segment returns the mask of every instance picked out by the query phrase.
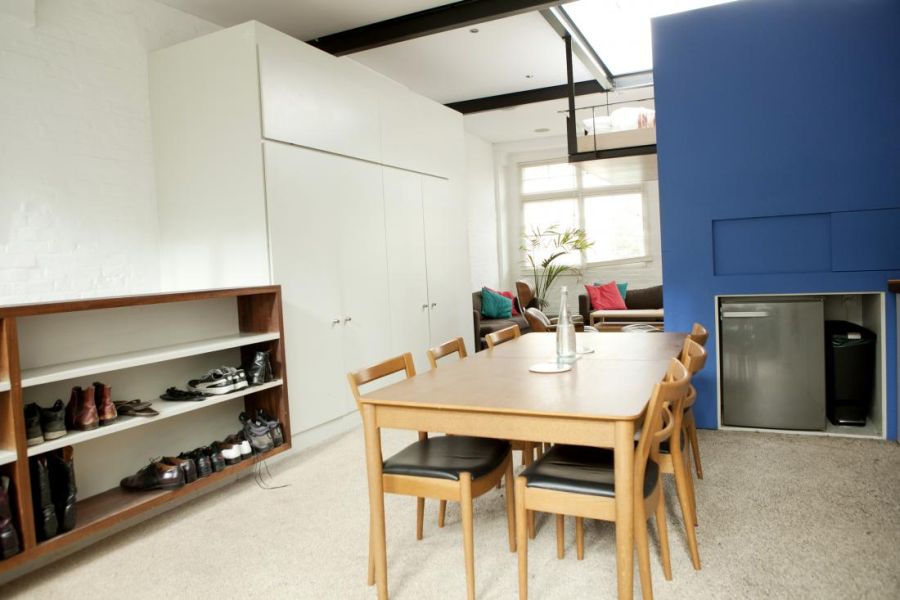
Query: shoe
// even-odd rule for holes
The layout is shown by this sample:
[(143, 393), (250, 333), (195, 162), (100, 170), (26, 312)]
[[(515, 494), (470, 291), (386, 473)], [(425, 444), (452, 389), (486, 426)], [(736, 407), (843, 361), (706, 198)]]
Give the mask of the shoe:
[(109, 425), (117, 420), (118, 415), (116, 407), (111, 398), (111, 387), (99, 382), (94, 382), (93, 385), (96, 408), (101, 426)]
[(240, 463), (242, 459), (241, 447), (239, 443), (233, 443), (225, 441), (227, 442), (214, 442), (212, 448), (218, 451), (224, 459), (226, 465), (230, 466)]
[(97, 412), (97, 408), (94, 399), (94, 388), (90, 387), (83, 389), (77, 386), (72, 389), (72, 391), (69, 402), (66, 408), (66, 427), (70, 430), (91, 430), (96, 429), (99, 425), (99, 418)]
[(188, 388), (192, 391), (207, 394), (219, 395), (229, 393), (234, 391), (234, 387), (233, 380), (229, 373), (218, 368), (209, 370), (202, 378), (192, 380), (188, 382)]
[(193, 459), (189, 458), (175, 457), (165, 457), (161, 460), (164, 464), (176, 466), (183, 471), (185, 483), (191, 483), (197, 480), (197, 466)]
[(207, 453), (204, 452), (202, 448), (198, 448), (189, 452), (185, 452), (178, 455), (178, 459), (192, 459), (196, 467), (196, 474), (197, 478), (203, 478), (212, 474), (213, 470), (210, 458)]
[(55, 506), (53, 505), (50, 481), (49, 468), (46, 455), (40, 455), (29, 459), (31, 474), (32, 496), (35, 526), (38, 540), (43, 541), (51, 538), (57, 535), (59, 529)]
[(254, 419), (250, 419), (246, 414), (242, 412), (239, 418), (243, 425), (243, 435), (245, 440), (251, 447), (253, 453), (260, 454), (268, 451), (274, 449), (274, 442), (268, 425)]
[(17, 554), (21, 551), (18, 534), (13, 524), (9, 498), (9, 478), (5, 476), (0, 477), (0, 559), (5, 559)]
[(152, 461), (149, 465), (145, 466), (135, 474), (121, 480), (120, 485), (127, 490), (136, 491), (144, 491), (164, 489), (178, 489), (186, 484), (184, 473), (180, 467), (172, 465), (168, 465), (158, 461)]
[(127, 401), (114, 401), (117, 411), (120, 416), (130, 416), (149, 417), (158, 416), (159, 412), (151, 408), (152, 403), (138, 399)]
[(44, 439), (41, 426), (41, 408), (35, 403), (28, 403), (24, 408), (27, 445), (34, 446), (43, 443)]
[(41, 426), (45, 440), (53, 440), (65, 436), (67, 432), (65, 421), (65, 408), (62, 400), (58, 399), (51, 408), (40, 408), (41, 418)]
[(284, 437), (280, 422), (276, 418), (271, 416), (262, 409), (257, 410), (257, 420), (267, 425), (273, 440), (274, 447), (278, 447), (284, 443)]
[(272, 380), (274, 378), (269, 356), (269, 351), (259, 351), (255, 353), (252, 363), (245, 369), (250, 385), (260, 385)]
[(253, 453), (253, 449), (249, 442), (244, 436), (243, 429), (237, 433), (226, 437), (225, 441), (228, 442), (239, 445), (241, 453), (242, 460), (250, 457)]
[(74, 450), (70, 445), (56, 451), (48, 453), (47, 457), (49, 469), (51, 497), (56, 513), (59, 533), (74, 529), (76, 522), (76, 511), (77, 491), (73, 458)]
[(168, 401), (199, 401), (204, 400), (207, 396), (207, 394), (194, 391), (187, 391), (179, 389), (175, 387), (169, 387), (164, 393), (160, 395), (160, 399)]
[(223, 366), (219, 368), (228, 374), (231, 379), (232, 384), (235, 391), (248, 388), (249, 386), (247, 379), (246, 372), (241, 368)]
[(204, 447), (199, 450), (206, 454), (210, 460), (212, 471), (217, 472), (222, 471), (227, 466), (226, 461), (221, 451), (212, 447)]

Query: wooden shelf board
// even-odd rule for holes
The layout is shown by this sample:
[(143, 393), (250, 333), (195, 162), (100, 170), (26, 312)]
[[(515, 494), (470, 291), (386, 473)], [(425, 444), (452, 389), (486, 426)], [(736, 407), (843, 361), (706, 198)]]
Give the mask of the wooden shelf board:
[(17, 453), (13, 450), (4, 450), (0, 449), (0, 465), (11, 463), (17, 461)]
[(42, 443), (28, 448), (28, 457), (66, 446), (72, 445), (130, 429), (158, 422), (164, 419), (199, 410), (268, 389), (281, 386), (283, 382), (281, 378), (266, 383), (219, 396), (211, 396), (199, 401), (190, 401), (178, 402), (158, 400), (152, 401), (152, 408), (161, 413), (154, 417), (145, 417), (127, 416), (119, 417), (115, 423), (88, 431), (72, 431), (60, 438)]
[(76, 509), (76, 527), (71, 531), (58, 535), (6, 560), (0, 561), (0, 572), (15, 568), (20, 565), (39, 556), (54, 552), (80, 540), (146, 512), (180, 498), (198, 496), (207, 488), (217, 483), (234, 477), (251, 468), (259, 462), (289, 450), (291, 446), (287, 443), (264, 454), (228, 467), (221, 471), (174, 490), (162, 490), (143, 492), (129, 492), (118, 487), (77, 502)]
[(5, 392), (10, 390), (11, 389), (11, 385), (9, 381), (5, 381), (0, 381), (0, 392)]
[(224, 350), (277, 339), (281, 336), (277, 331), (264, 333), (244, 333), (131, 352), (27, 369), (22, 371), (22, 388), (28, 387), (85, 376), (119, 370)]

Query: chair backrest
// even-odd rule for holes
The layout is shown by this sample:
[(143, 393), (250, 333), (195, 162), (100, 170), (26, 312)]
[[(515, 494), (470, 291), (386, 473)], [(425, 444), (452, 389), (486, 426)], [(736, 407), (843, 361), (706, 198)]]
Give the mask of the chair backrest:
[(520, 337), (521, 333), (520, 329), (518, 325), (512, 325), (512, 326), (490, 333), (485, 336), (485, 340), (489, 349), (492, 349), (494, 346)]
[(540, 308), (536, 299), (534, 289), (530, 283), (524, 280), (516, 281), (516, 292), (519, 303), (520, 309), (523, 312), (529, 308)]
[(437, 368), (437, 360), (447, 356), (455, 352), (459, 354), (459, 359), (467, 358), (467, 353), (464, 340), (461, 336), (452, 340), (446, 342), (438, 346), (431, 348), (426, 352), (432, 369)]
[(700, 345), (705, 346), (709, 336), (708, 330), (700, 323), (694, 323), (690, 332), (689, 337)]
[[(679, 359), (691, 375), (692, 377), (702, 370), (705, 365), (707, 358), (707, 353), (704, 347), (689, 336), (685, 340), (681, 354)], [(688, 396), (684, 401), (682, 409), (686, 411), (694, 405), (697, 397), (696, 389), (691, 384)]]
[(525, 317), (530, 327), (533, 332), (546, 332), (550, 330), (552, 324), (549, 318), (541, 311), (537, 308), (532, 307), (525, 310)]
[(646, 412), (641, 435), (635, 454), (635, 493), (642, 497), (644, 480), (648, 459), (659, 460), (659, 443), (673, 435), (680, 423), (676, 424), (675, 416), (681, 412), (682, 405), (689, 392), (691, 376), (686, 367), (677, 359), (672, 358), (664, 380), (655, 385)]
[(392, 358), (377, 364), (354, 372), (348, 373), (347, 377), (358, 408), (361, 397), (359, 387), (377, 380), (399, 372), (404, 371), (407, 379), (415, 376), (416, 372), (412, 356), (409, 352)]

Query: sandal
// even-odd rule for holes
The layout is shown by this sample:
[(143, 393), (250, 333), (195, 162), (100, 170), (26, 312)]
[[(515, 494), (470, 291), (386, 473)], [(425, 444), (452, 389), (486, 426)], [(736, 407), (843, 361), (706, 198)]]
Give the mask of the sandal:
[(175, 387), (170, 387), (159, 397), (163, 400), (170, 401), (195, 401), (204, 400), (208, 395), (198, 392), (181, 390)]
[(150, 417), (157, 416), (159, 412), (151, 408), (151, 402), (148, 402), (137, 399), (129, 401), (114, 401), (118, 414), (125, 416), (133, 416)]

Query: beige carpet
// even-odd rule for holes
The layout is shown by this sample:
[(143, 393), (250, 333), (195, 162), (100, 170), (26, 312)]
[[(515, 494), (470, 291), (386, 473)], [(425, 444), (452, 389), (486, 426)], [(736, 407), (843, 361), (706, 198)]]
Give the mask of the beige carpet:
[[(894, 443), (804, 436), (701, 431), (706, 480), (698, 482), (699, 538), (703, 571), (692, 570), (671, 485), (668, 490), (674, 581), (663, 580), (654, 538), (651, 554), (657, 599), (900, 598), (900, 448)], [(376, 598), (375, 590), (365, 586), (367, 507), (361, 431), (354, 431), (328, 444), (273, 466), (274, 483), (291, 485), (277, 490), (262, 490), (250, 478), (156, 518), (0, 588), (0, 597), (37, 599), (160, 598)], [(463, 598), (465, 589), (458, 507), (451, 505), (445, 529), (436, 528), (436, 501), (427, 502), (425, 540), (414, 541), (415, 501), (391, 496), (387, 499), (389, 586), (393, 598)], [(531, 598), (616, 598), (613, 527), (592, 521), (586, 528), (586, 560), (575, 560), (573, 521), (567, 520), (567, 556), (556, 561), (553, 521), (545, 516), (539, 522), (538, 538), (529, 544)], [(494, 490), (476, 502), (476, 590), (480, 598), (515, 598), (517, 593), (516, 557), (508, 552), (503, 492)], [(384, 452), (392, 452), (414, 438), (409, 432), (385, 433)]]

